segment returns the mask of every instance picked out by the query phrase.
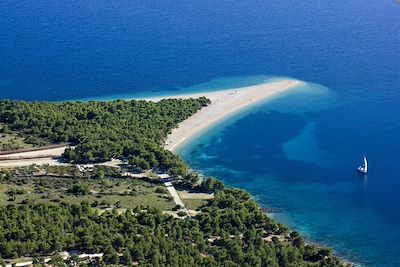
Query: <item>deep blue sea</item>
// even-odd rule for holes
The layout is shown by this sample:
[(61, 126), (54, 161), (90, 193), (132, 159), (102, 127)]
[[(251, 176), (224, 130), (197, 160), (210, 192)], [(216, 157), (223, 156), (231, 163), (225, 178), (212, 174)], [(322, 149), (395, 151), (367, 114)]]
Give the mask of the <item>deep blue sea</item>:
[[(394, 0), (313, 1), (203, 0), (184, 1), (176, 0), (89, 1), (41, 0), (1, 0), (0, 5), (0, 98), (57, 101), (76, 99), (109, 99), (119, 97), (215, 89), (260, 83), (272, 77), (291, 77), (309, 82), (306, 86), (227, 120), (180, 149), (180, 153), (193, 169), (221, 179), (228, 184), (248, 190), (262, 206), (278, 208), (279, 212), (272, 215), (278, 220), (301, 232), (308, 240), (331, 246), (336, 253), (364, 266), (400, 266), (400, 3)], [(368, 157), (370, 170), (368, 177), (358, 176), (356, 169), (364, 154)]]

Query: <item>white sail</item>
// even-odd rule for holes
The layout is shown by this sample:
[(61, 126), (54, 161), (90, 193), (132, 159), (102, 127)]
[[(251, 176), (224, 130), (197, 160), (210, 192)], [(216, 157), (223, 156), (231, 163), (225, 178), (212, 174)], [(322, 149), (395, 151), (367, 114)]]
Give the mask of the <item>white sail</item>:
[(363, 165), (361, 165), (358, 167), (358, 171), (361, 173), (366, 174), (368, 171), (368, 165), (366, 157), (364, 155), (363, 161)]
[(364, 155), (364, 169), (366, 173), (368, 170), (368, 165), (366, 157)]

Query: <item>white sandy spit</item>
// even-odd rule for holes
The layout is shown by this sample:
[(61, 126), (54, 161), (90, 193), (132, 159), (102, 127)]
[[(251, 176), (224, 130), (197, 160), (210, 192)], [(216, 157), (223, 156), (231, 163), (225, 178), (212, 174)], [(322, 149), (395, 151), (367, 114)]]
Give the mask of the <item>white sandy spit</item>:
[[(294, 87), (301, 85), (302, 81), (292, 80), (281, 80), (281, 81), (265, 83), (247, 87), (230, 89), (226, 90), (173, 96), (169, 96), (168, 98), (196, 98), (204, 96), (211, 100), (211, 104), (197, 112), (197, 113), (181, 123), (178, 128), (174, 129), (170, 135), (169, 135), (165, 144), (165, 148), (171, 151), (174, 151), (183, 143), (203, 130), (240, 111), (255, 104), (266, 100)], [(158, 101), (163, 98), (148, 98), (147, 100)]]
[[(165, 142), (165, 148), (173, 152), (186, 141), (203, 130), (244, 109), (260, 102), (265, 101), (299, 85), (304, 84), (300, 81), (287, 79), (283, 80), (239, 88), (235, 88), (226, 90), (205, 92), (180, 95), (176, 95), (148, 98), (143, 100), (156, 101), (167, 98), (180, 98), (184, 99), (193, 98), (198, 98), (204, 96), (211, 100), (211, 104), (203, 108), (191, 117), (179, 124), (178, 128), (174, 129)], [(47, 149), (37, 151), (17, 153), (0, 156), (0, 167), (25, 166), (33, 164), (42, 165), (40, 164), (62, 165), (57, 158), (60, 157), (66, 147)]]

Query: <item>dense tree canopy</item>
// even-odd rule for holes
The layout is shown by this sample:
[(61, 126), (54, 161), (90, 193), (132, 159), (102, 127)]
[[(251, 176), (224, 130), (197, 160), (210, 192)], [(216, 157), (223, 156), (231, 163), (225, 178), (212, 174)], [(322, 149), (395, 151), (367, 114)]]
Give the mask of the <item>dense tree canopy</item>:
[(224, 184), (220, 181), (212, 177), (208, 177), (203, 180), (200, 186), (205, 190), (213, 192), (224, 189)]
[[(233, 189), (226, 189), (221, 182), (213, 178), (207, 178), (200, 186), (203, 190), (212, 191), (215, 195), (196, 217), (191, 217), (182, 212), (179, 219), (162, 213), (158, 208), (135, 206), (124, 211), (115, 209), (99, 213), (98, 203), (71, 203), (58, 199), (57, 203), (33, 203), (29, 199), (0, 208), (0, 260), (25, 256), (38, 257), (52, 255), (51, 264), (58, 266), (64, 265), (55, 252), (66, 250), (78, 250), (84, 252), (104, 252), (103, 262), (108, 265), (115, 264), (149, 266), (283, 266), (343, 266), (342, 262), (332, 255), (330, 250), (305, 243), (302, 237), (270, 219), (245, 191)], [(70, 142), (75, 148), (64, 151), (64, 157), (71, 162), (100, 162), (115, 158), (127, 159), (132, 168), (143, 169), (157, 167), (174, 174), (185, 175), (187, 181), (193, 183), (200, 177), (194, 173), (188, 173), (186, 165), (177, 156), (161, 147), (169, 132), (181, 122), (210, 102), (204, 98), (183, 100), (163, 100), (157, 103), (142, 101), (135, 101), (44, 103), (30, 103), (15, 101), (0, 101), (0, 133), (16, 135), (29, 144), (57, 143)], [(98, 180), (106, 184), (105, 176), (114, 176), (122, 179), (118, 171), (103, 168), (93, 171), (91, 182), (86, 175), (62, 192), (74, 197), (89, 197), (93, 191), (89, 186)], [(14, 173), (6, 171), (0, 177), (2, 181), (28, 186), (28, 176), (13, 180)], [(17, 197), (28, 193), (13, 187), (4, 192), (14, 201)], [(46, 189), (44, 181), (35, 185), (35, 190), (39, 193)], [(62, 181), (52, 181), (50, 189), (58, 188)], [(64, 179), (74, 178), (70, 170)], [(157, 194), (164, 194), (167, 190), (158, 188)], [(131, 188), (131, 194), (138, 194)]]
[[(164, 215), (157, 209), (138, 207), (120, 214), (115, 211), (107, 212), (100, 215), (86, 203), (69, 205), (61, 203), (60, 206), (41, 204), (10, 205), (0, 210), (0, 257), (9, 258), (28, 255), (41, 255), (68, 249), (77, 249), (87, 252), (104, 252), (104, 261), (109, 264), (124, 263), (135, 261), (144, 266), (341, 266), (339, 260), (332, 256), (330, 250), (322, 249), (312, 245), (305, 245), (301, 237), (296, 233), (289, 234), (286, 228), (277, 224), (266, 216), (248, 194), (241, 190), (225, 189), (217, 192), (214, 199), (196, 218), (176, 219), (168, 215)], [(282, 236), (267, 241), (270, 235)]]
[(65, 158), (74, 162), (95, 162), (104, 161), (114, 158), (131, 158), (131, 163), (140, 168), (161, 167), (167, 169), (176, 174), (186, 174), (186, 167), (177, 156), (162, 148), (162, 144), (173, 128), (203, 107), (211, 103), (206, 98), (202, 97), (198, 99), (167, 99), (156, 103), (147, 101), (127, 101), (119, 100), (108, 102), (88, 102), (84, 103), (76, 102), (59, 103), (7, 101), (0, 101), (0, 121), (3, 125), (2, 131), (12, 130), (25, 138), (25, 142), (34, 144), (41, 143), (37, 140), (43, 140), (53, 143), (69, 142), (76, 145), (75, 149), (67, 149), (64, 154)]

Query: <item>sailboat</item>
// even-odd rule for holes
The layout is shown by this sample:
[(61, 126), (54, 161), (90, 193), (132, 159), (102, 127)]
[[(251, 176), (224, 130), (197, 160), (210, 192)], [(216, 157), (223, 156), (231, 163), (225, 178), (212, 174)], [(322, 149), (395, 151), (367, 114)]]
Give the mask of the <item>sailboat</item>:
[(366, 174), (368, 171), (368, 165), (366, 157), (364, 155), (363, 164), (364, 165), (360, 165), (358, 168), (358, 171), (361, 173)]

